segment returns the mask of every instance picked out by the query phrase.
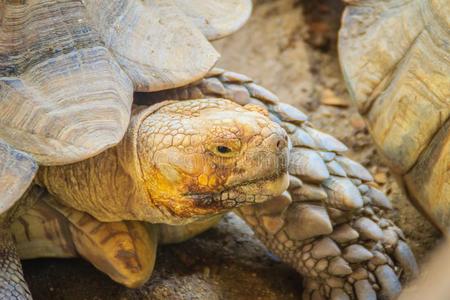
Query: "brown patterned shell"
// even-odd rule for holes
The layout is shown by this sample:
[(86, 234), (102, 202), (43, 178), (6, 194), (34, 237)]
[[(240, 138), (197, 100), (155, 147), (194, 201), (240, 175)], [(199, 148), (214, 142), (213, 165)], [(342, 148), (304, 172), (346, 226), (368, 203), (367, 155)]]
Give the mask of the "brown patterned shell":
[(450, 223), (450, 37), (450, 7), (447, 0), (400, 0), (370, 1), (351, 1), (342, 18), (342, 27), (339, 34), (339, 50), (341, 65), (349, 91), (360, 112), (364, 116), (377, 147), (393, 171), (403, 182), (408, 193), (442, 229), (447, 228)]
[(7, 1), (3, 8), (0, 29), (0, 138), (15, 148), (31, 154), (40, 164), (51, 165), (71, 163), (90, 157), (118, 143), (122, 138), (128, 126), (133, 90), (131, 81), (117, 63), (87, 19), (85, 9), (79, 1), (52, 1), (30, 0), (25, 2)]
[(175, 0), (175, 4), (184, 12), (209, 40), (214, 40), (219, 39), (234, 32), (244, 25), (250, 16), (252, 8), (252, 0), (207, 0)]
[(95, 25), (96, 29), (100, 34), (105, 44), (111, 51), (120, 65), (126, 72), (134, 84), (135, 91), (155, 91), (180, 86), (202, 78), (216, 62), (219, 55), (204, 36), (172, 1), (162, 0), (148, 0), (144, 1), (138, 0), (83, 0), (88, 15)]

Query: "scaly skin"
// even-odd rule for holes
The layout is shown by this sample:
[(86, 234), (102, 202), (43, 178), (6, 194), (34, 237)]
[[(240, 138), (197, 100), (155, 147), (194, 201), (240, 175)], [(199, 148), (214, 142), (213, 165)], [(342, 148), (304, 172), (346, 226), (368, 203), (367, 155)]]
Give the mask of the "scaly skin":
[(384, 217), (385, 211), (391, 209), (390, 201), (375, 188), (370, 174), (365, 168), (342, 155), (347, 148), (335, 139), (312, 128), (304, 114), (292, 107), (281, 103), (275, 95), (254, 83), (247, 76), (214, 68), (202, 81), (185, 87), (149, 94), (139, 94), (137, 98), (139, 104), (148, 104), (167, 99), (186, 99), (212, 97), (223, 97), (244, 105), (254, 104), (268, 109), (272, 119), (279, 123), (287, 131), (293, 146), (291, 150), (289, 170), (291, 177), (289, 191), (279, 197), (264, 203), (242, 207), (239, 211), (241, 215), (270, 250), (305, 276), (305, 289), (303, 299), (373, 299), (377, 297), (393, 299), (400, 293), (401, 287), (399, 277), (403, 272), (410, 276), (417, 274), (417, 266), (413, 255), (405, 241), (402, 231), (390, 220)]
[(11, 238), (10, 234), (8, 230), (2, 229), (0, 232), (0, 273), (0, 299), (9, 299), (20, 300), (31, 299), (31, 294), (24, 279), (20, 260), (17, 254), (14, 243)]
[(124, 139), (119, 145), (85, 161), (65, 166), (44, 167), (37, 173), (38, 182), (59, 199), (62, 204), (90, 214), (100, 221), (140, 220), (152, 223), (185, 224), (206, 216), (223, 212), (245, 204), (262, 202), (282, 193), (288, 185), (287, 166), (287, 135), (281, 127), (250, 107), (246, 108), (227, 100), (219, 99), (205, 99), (193, 101), (168, 102), (147, 108), (136, 108), (128, 131)]
[[(136, 107), (129, 129), (123, 141), (119, 145), (85, 161), (69, 165), (41, 168), (37, 176), (37, 183), (49, 191), (38, 200), (50, 204), (53, 208), (37, 205), (13, 225), (13, 232), (24, 259), (45, 256), (68, 257), (80, 254), (113, 279), (129, 287), (135, 287), (144, 283), (151, 274), (156, 251), (157, 233), (148, 233), (142, 222), (168, 224), (161, 229), (164, 234), (174, 236), (161, 239), (163, 243), (178, 241), (188, 234), (194, 235), (212, 224), (207, 219), (245, 204), (259, 203), (282, 193), (288, 186), (287, 164), (288, 142), (286, 133), (280, 126), (269, 119), (259, 107), (243, 107), (225, 99), (204, 99), (195, 101), (167, 102), (150, 107)], [(187, 226), (184, 231), (175, 230), (167, 225), (189, 224), (195, 221), (203, 221), (203, 225)]]
[[(34, 203), (38, 199), (34, 196), (38, 196), (42, 193), (42, 189), (35, 187), (25, 192), (24, 196), (19, 199), (15, 204), (4, 213), (0, 215), (0, 299), (13, 299), (18, 300), (31, 299), (31, 295), (23, 275), (21, 263), (15, 247), (15, 241), (12, 240), (10, 229), (11, 224), (19, 217), (27, 211)], [(32, 197), (28, 195), (33, 194)]]
[(37, 170), (37, 164), (30, 156), (13, 148), (0, 139), (0, 299), (26, 299), (30, 297), (29, 291), (23, 278), (22, 269), (8, 230), (11, 223), (21, 212), (27, 208), (27, 201), (20, 196), (27, 190), (34, 177)]
[[(403, 271), (414, 273), (417, 268), (411, 252), (404, 239), (400, 229), (383, 216), (385, 210), (390, 208), (389, 200), (380, 192), (371, 186), (371, 176), (362, 166), (342, 156), (345, 146), (331, 137), (312, 129), (303, 114), (292, 107), (277, 103), (276, 97), (266, 90), (252, 83), (250, 79), (241, 75), (216, 70), (210, 77), (199, 83), (180, 90), (170, 91), (172, 98), (194, 97), (216, 96), (219, 91), (223, 97), (237, 96), (235, 100), (243, 104), (253, 103), (260, 107), (246, 105), (246, 109), (260, 112), (259, 116), (267, 113), (261, 106), (268, 107), (272, 118), (283, 126), (289, 134), (292, 145), (289, 169), (291, 174), (289, 191), (265, 203), (246, 206), (240, 209), (240, 213), (268, 248), (294, 267), (305, 276), (305, 299), (329, 298), (334, 299), (373, 299), (377, 295), (388, 298), (394, 298), (400, 291), (399, 274)], [(58, 186), (57, 180), (81, 177), (87, 169), (81, 169), (75, 172), (73, 168), (66, 171), (68, 177), (58, 177), (56, 173), (46, 173), (40, 183), (53, 180), (53, 186)], [(101, 165), (108, 165), (98, 160), (86, 165), (91, 167), (92, 172), (101, 172)], [(151, 144), (145, 135), (139, 140), (146, 145), (158, 146), (162, 143)], [(191, 112), (195, 102), (202, 104), (205, 100), (187, 101)], [(138, 115), (134, 122), (145, 124), (141, 120), (148, 116)], [(156, 119), (163, 129), (167, 118)], [(146, 153), (141, 156), (147, 161), (155, 154)], [(198, 175), (196, 183), (210, 182)], [(174, 164), (174, 156), (161, 156)], [(173, 172), (169, 170), (163, 174), (172, 179)], [(172, 222), (177, 216), (190, 218), (178, 213), (172, 217)], [(158, 182), (165, 191), (165, 180)], [(144, 132), (153, 135), (156, 131), (149, 129)], [(216, 116), (223, 127), (224, 118)], [(180, 212), (191, 214), (192, 210), (188, 209)], [(165, 95), (159, 92), (157, 96), (160, 100)], [(157, 162), (169, 162), (158, 157)], [(135, 132), (131, 137), (139, 136), (139, 131)], [(252, 164), (254, 160), (250, 159), (244, 162)], [(150, 164), (150, 171), (157, 169)], [(126, 138), (123, 146), (129, 145)], [(240, 119), (246, 119), (241, 112)], [(170, 110), (161, 112), (167, 114)]]

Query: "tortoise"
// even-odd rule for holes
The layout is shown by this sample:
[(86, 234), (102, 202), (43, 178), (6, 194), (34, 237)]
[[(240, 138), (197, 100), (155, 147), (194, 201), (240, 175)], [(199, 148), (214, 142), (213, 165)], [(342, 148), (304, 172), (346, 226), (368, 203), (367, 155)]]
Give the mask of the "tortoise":
[(344, 11), (339, 37), (339, 57), (347, 86), (354, 103), (365, 120), (378, 150), (414, 204), (447, 236), (450, 219), (450, 52), (449, 40), (450, 10), (447, 0), (429, 1), (389, 1), (351, 1)]
[[(199, 9), (208, 16), (206, 25), (190, 10), (192, 23), (172, 1), (67, 1), (34, 0), (2, 2), (0, 46), (1, 59), (0, 94), (1, 181), (2, 209), (0, 296), (7, 298), (31, 298), (23, 278), (18, 258), (83, 256), (114, 280), (133, 288), (142, 284), (151, 276), (157, 244), (179, 242), (200, 233), (217, 222), (222, 214), (235, 208), (268, 248), (305, 276), (305, 298), (368, 299), (377, 293), (392, 298), (400, 292), (399, 275), (404, 271), (414, 273), (418, 267), (400, 229), (384, 215), (391, 207), (388, 199), (371, 184), (372, 176), (361, 165), (343, 156), (347, 148), (334, 138), (313, 128), (301, 111), (279, 101), (276, 96), (243, 75), (212, 68), (218, 56), (205, 37), (219, 38), (238, 28), (248, 16), (249, 1), (229, 2), (240, 8), (238, 13), (231, 8), (225, 22), (209, 20), (224, 15)], [(133, 91), (137, 91), (136, 106), (132, 109)], [(233, 25), (211, 27), (207, 25), (228, 23)]]

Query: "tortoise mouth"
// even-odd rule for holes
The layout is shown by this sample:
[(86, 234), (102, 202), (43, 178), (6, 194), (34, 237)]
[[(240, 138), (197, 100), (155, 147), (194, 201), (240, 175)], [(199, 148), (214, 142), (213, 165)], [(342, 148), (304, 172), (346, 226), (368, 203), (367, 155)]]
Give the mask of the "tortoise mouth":
[(289, 182), (289, 177), (287, 171), (283, 171), (278, 174), (254, 179), (231, 186), (225, 188), (221, 191), (213, 193), (187, 193), (183, 195), (192, 200), (195, 207), (207, 209), (232, 209), (244, 205), (254, 204), (264, 202), (282, 193), (287, 189)]

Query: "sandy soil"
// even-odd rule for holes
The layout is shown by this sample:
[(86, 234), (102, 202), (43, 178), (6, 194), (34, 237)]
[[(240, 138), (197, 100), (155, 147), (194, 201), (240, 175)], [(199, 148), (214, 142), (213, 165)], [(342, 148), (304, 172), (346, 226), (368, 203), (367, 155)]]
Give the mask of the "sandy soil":
[[(420, 262), (435, 244), (437, 233), (425, 219), (414, 209), (401, 192), (388, 170), (382, 163), (373, 146), (364, 123), (352, 107), (342, 79), (337, 59), (336, 38), (342, 6), (339, 0), (316, 1), (272, 0), (256, 1), (253, 15), (247, 26), (231, 37), (214, 43), (222, 56), (219, 66), (249, 75), (279, 95), (282, 100), (300, 108), (308, 114), (316, 127), (335, 136), (347, 144), (350, 149), (349, 156), (361, 162), (373, 172), (378, 183), (394, 202), (396, 209), (393, 215), (405, 232)], [(301, 278), (291, 269), (266, 252), (264, 248), (251, 234), (248, 228), (236, 216), (229, 216), (215, 228), (190, 241), (178, 245), (166, 246), (159, 249), (156, 268), (151, 281), (141, 289), (129, 290), (114, 283), (83, 260), (37, 260), (24, 263), (24, 269), (35, 299), (264, 299), (299, 299), (301, 294)]]

